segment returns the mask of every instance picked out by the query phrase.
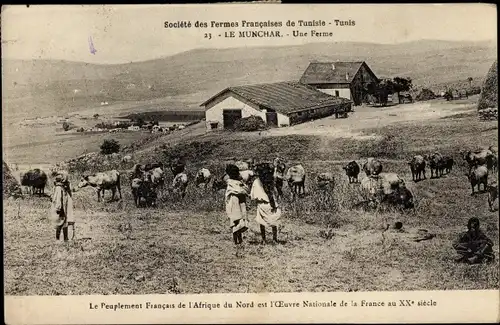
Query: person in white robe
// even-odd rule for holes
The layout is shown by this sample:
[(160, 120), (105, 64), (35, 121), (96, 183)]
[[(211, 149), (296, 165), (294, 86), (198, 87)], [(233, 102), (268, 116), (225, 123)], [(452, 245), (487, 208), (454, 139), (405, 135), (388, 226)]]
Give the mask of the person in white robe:
[(262, 243), (266, 243), (266, 227), (271, 227), (273, 236), (273, 241), (278, 243), (277, 230), (280, 223), (281, 215), (281, 208), (278, 206), (274, 189), (274, 179), (273, 175), (274, 171), (270, 164), (261, 164), (256, 167), (257, 177), (254, 181), (250, 192), (250, 196), (252, 200), (256, 201), (257, 207), (256, 221), (260, 226), (260, 230), (262, 239)]
[(233, 234), (234, 243), (238, 245), (243, 242), (242, 235), (248, 228), (248, 224), (246, 204), (246, 200), (249, 191), (248, 187), (241, 181), (238, 167), (234, 165), (228, 165), (226, 168), (226, 173), (229, 177), (225, 194), (226, 213), (229, 219), (229, 224)]

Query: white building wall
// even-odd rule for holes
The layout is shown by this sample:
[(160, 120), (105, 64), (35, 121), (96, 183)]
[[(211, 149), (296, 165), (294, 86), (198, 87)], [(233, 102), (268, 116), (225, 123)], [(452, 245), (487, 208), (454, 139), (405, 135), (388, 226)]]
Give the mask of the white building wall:
[(351, 93), (349, 88), (338, 88), (324, 89), (318, 88), (318, 90), (325, 93), (330, 95), (335, 96), (335, 91), (339, 91), (339, 97), (350, 99), (351, 99)]
[(279, 113), (277, 114), (278, 118), (278, 127), (285, 126), (289, 126), (290, 124), (290, 120), (288, 116)]
[(207, 130), (211, 130), (210, 124), (214, 122), (218, 122), (218, 128), (221, 129), (223, 128), (223, 109), (242, 109), (242, 118), (248, 117), (253, 115), (260, 116), (266, 122), (266, 116), (265, 111), (259, 111), (248, 105), (231, 96), (230, 96), (207, 110), (205, 115), (206, 119), (206, 124)]

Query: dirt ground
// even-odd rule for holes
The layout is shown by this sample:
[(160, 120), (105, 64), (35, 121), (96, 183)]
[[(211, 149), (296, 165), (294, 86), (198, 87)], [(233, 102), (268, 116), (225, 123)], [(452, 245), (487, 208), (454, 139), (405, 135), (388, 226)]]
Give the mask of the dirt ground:
[(471, 102), (475, 102), (479, 96), (475, 95), (466, 100), (447, 101), (443, 99), (438, 99), (429, 101), (383, 107), (376, 107), (364, 105), (354, 108), (354, 112), (350, 113), (348, 118), (336, 118), (333, 116), (285, 128), (272, 129), (266, 132), (266, 135), (283, 135), (287, 134), (327, 136), (333, 138), (346, 138), (367, 139), (375, 137), (375, 134), (368, 135), (361, 132), (366, 129), (371, 129), (382, 128), (389, 125), (407, 122), (422, 122), (428, 120), (434, 120), (452, 115), (474, 111), (476, 108), (471, 106)]

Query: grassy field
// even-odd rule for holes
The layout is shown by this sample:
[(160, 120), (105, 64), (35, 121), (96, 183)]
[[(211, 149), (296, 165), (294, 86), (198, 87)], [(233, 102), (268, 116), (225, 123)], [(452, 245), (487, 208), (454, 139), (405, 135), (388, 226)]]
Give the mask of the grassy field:
[[(84, 188), (74, 194), (77, 223), (75, 240), (67, 246), (55, 242), (53, 230), (47, 220), (50, 203), (49, 198), (29, 198), (4, 201), (4, 242), (5, 294), (12, 295), (122, 294), (350, 291), (401, 290), (489, 289), (499, 288), (498, 259), (490, 265), (467, 266), (455, 263), (452, 242), (465, 227), (468, 219), (473, 216), (480, 218), (484, 230), (493, 241), (497, 259), (499, 251), (499, 220), (497, 212), (489, 212), (485, 194), (470, 196), (470, 186), (464, 174), (465, 166), (458, 153), (460, 149), (493, 145), (498, 147), (498, 122), (480, 122), (471, 110), (473, 102), (468, 109), (458, 105), (449, 114), (372, 126), (358, 111), (356, 131), (371, 137), (342, 137), (334, 132), (332, 137), (303, 133), (299, 127), (289, 129), (289, 135), (271, 134), (203, 133), (203, 125), (162, 137), (142, 145), (134, 154), (134, 159), (145, 163), (163, 158), (158, 149), (164, 143), (187, 154), (189, 173), (194, 174), (199, 167), (207, 166), (220, 174), (225, 159), (256, 157), (271, 159), (278, 153), (289, 162), (302, 162), (308, 172), (305, 197), (292, 203), (287, 188), (283, 202), (284, 220), (278, 236), (286, 242), (281, 245), (257, 245), (260, 237), (255, 219), (255, 206), (250, 204), (251, 229), (245, 234), (243, 248), (235, 249), (224, 210), (223, 192), (216, 193), (189, 185), (185, 201), (179, 201), (166, 191), (161, 193), (158, 208), (138, 209), (133, 206), (130, 190), (125, 179), (122, 185), (123, 201), (98, 204), (95, 192)], [(363, 199), (358, 184), (349, 184), (341, 168), (344, 163), (353, 159), (361, 160), (373, 155), (382, 159), (385, 171), (397, 172), (405, 178), (418, 199), (414, 211), (400, 212), (395, 210), (365, 211), (355, 205)], [(457, 164), (451, 173), (439, 179), (429, 179), (413, 184), (406, 159), (416, 153), (427, 153), (435, 150), (452, 154)], [(337, 184), (331, 193), (317, 191), (314, 180), (316, 173), (333, 170)], [(426, 229), (437, 236), (428, 241), (414, 242), (413, 237), (419, 229)], [(405, 232), (383, 229), (396, 221), (402, 221)], [(334, 236), (328, 239), (321, 234), (332, 228)], [(334, 128), (327, 119), (313, 122)], [(490, 183), (497, 179), (497, 173), (490, 175)], [(77, 183), (79, 175), (74, 174), (71, 182)], [(129, 224), (129, 231), (122, 230)]]

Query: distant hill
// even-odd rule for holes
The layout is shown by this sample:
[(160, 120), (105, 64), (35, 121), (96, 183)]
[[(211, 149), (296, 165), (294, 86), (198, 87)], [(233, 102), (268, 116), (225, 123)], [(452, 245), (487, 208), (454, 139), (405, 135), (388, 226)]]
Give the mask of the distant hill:
[(2, 59), (3, 74), (2, 85), (4, 104), (3, 112), (6, 119), (69, 113), (81, 109), (99, 105), (101, 101), (116, 102), (161, 100), (166, 108), (199, 109), (198, 105), (209, 96), (227, 86), (298, 79), (311, 60), (365, 60), (378, 77), (409, 76), (418, 87), (464, 80), (471, 77), (480, 85), (496, 56), (496, 43), (484, 42), (458, 42), (423, 40), (392, 45), (350, 42), (305, 44), (298, 46), (217, 49), (198, 49), (154, 60), (124, 64), (105, 65), (49, 60), (26, 61)]

